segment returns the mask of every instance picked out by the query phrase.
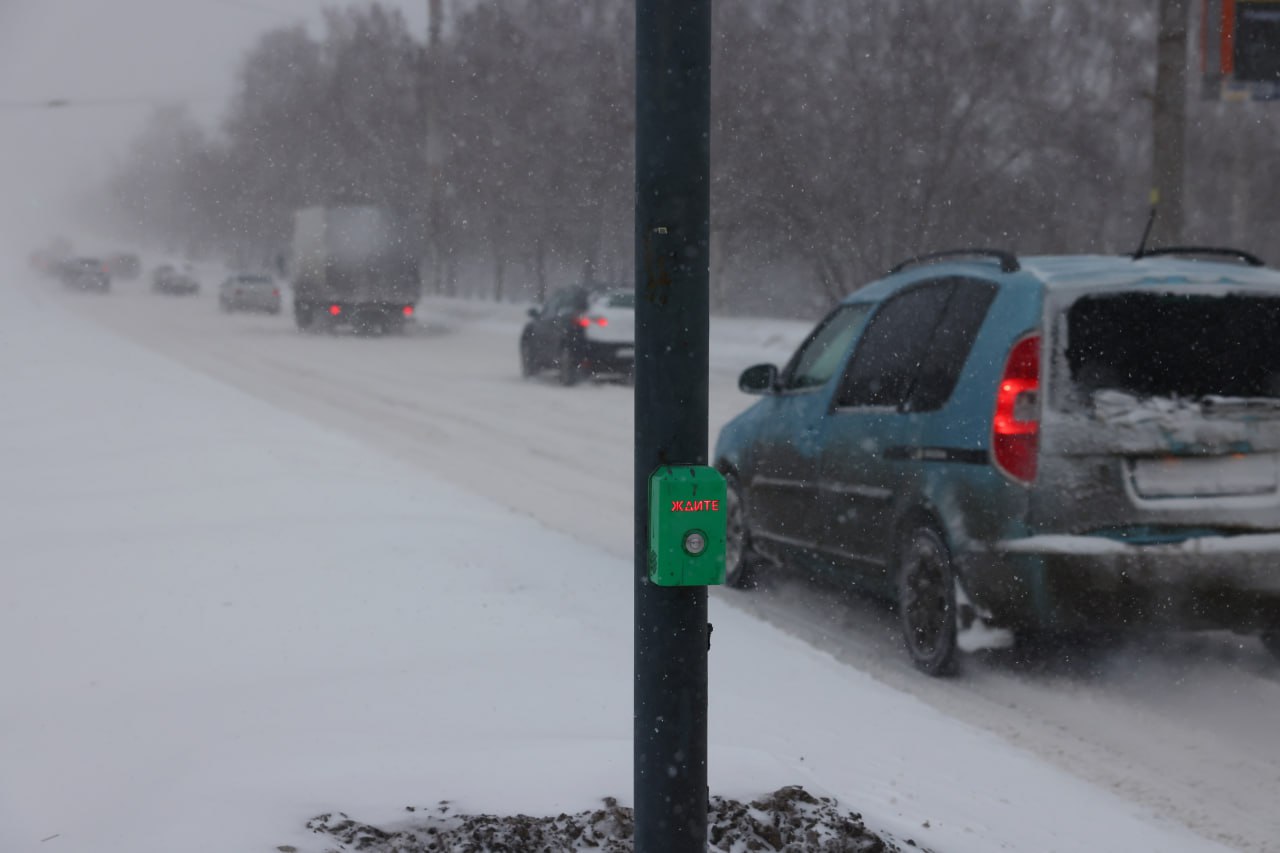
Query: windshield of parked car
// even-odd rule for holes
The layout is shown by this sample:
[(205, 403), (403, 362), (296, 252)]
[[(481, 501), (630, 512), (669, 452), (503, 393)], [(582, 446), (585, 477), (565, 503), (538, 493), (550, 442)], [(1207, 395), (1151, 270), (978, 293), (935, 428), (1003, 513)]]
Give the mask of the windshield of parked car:
[(797, 352), (783, 375), (782, 386), (785, 390), (804, 390), (818, 387), (826, 383), (842, 363), (853, 341), (864, 326), (872, 306), (864, 302), (839, 307), (823, 321)]

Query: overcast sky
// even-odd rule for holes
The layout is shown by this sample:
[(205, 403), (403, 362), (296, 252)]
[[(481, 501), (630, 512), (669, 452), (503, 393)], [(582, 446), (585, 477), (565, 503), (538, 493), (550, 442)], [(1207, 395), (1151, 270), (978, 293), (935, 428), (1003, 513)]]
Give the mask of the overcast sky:
[[(238, 60), (265, 30), (303, 21), (316, 28), (324, 7), (367, 4), (368, 0), (33, 0), (0, 0), (0, 238), (44, 239), (36, 234), (56, 227), (56, 210), (78, 187), (103, 178), (143, 121), (154, 101), (187, 100), (196, 115), (210, 124), (221, 115), (233, 87)], [(402, 9), (415, 33), (425, 34), (427, 0), (383, 0), (383, 5)], [(64, 98), (72, 104), (57, 109), (29, 104)]]

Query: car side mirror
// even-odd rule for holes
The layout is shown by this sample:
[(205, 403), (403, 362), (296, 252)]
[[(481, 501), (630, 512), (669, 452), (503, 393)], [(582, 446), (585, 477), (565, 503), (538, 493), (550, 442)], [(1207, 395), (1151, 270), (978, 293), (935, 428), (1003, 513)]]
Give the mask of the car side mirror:
[(777, 388), (778, 370), (773, 364), (759, 364), (748, 368), (739, 376), (738, 386), (740, 391), (750, 394), (760, 394), (769, 393)]
[(529, 308), (527, 314), (532, 319), (536, 319), (541, 316), (542, 308), (538, 306), (534, 306)]

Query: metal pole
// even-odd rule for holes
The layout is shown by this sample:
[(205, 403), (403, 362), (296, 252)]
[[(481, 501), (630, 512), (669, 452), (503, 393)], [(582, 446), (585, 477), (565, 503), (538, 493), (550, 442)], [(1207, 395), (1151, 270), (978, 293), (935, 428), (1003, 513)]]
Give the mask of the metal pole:
[(661, 587), (648, 582), (647, 478), (661, 464), (707, 462), (708, 405), (710, 90), (711, 0), (636, 0), (636, 204), (635, 551), (635, 652), (634, 742), (635, 850), (639, 853), (705, 853), (707, 845), (707, 591), (705, 587)]

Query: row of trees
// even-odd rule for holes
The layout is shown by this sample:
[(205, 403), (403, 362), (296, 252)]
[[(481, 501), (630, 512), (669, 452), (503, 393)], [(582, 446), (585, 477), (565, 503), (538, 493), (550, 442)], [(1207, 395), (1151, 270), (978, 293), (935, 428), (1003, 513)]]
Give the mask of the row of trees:
[[(845, 294), (910, 254), (955, 245), (994, 244), (1025, 252), (1131, 251), (1142, 232), (1150, 175), (1156, 15), (1153, 0), (1116, 0), (1105, 5), (936, 0), (742, 0), (714, 5), (712, 295), (721, 308), (802, 312)], [(632, 255), (633, 4), (620, 0), (483, 0), (458, 13), (430, 48), (410, 32), (400, 14), (375, 4), (328, 12), (319, 37), (299, 26), (268, 32), (243, 60), (236, 95), (221, 126), (207, 130), (175, 107), (157, 112), (111, 183), (114, 219), (178, 249), (224, 253), (251, 264), (286, 247), (292, 210), (312, 203), (371, 202), (397, 210), (423, 259), (429, 284), (445, 291), (534, 298), (566, 278), (629, 281)], [(1265, 254), (1280, 217), (1280, 162), (1275, 156), (1280, 106), (1189, 103), (1187, 239), (1241, 245)]]

